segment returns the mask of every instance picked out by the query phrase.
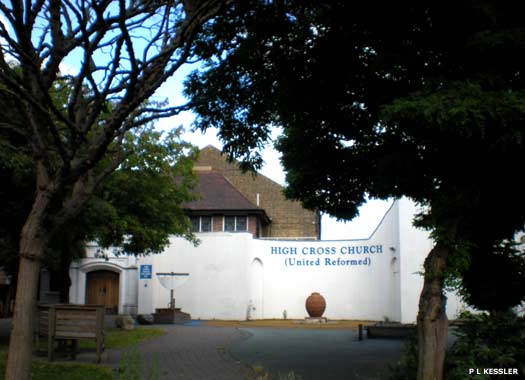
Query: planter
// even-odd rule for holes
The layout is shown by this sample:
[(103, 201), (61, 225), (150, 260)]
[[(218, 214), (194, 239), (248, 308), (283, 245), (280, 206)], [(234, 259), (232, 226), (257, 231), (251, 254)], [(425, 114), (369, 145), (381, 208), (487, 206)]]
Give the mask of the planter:
[(163, 309), (156, 309), (156, 313), (153, 314), (153, 319), (154, 323), (159, 324), (182, 324), (190, 321), (191, 319), (190, 315), (179, 310), (182, 310), (178, 308), (173, 309), (169, 308)]
[(314, 318), (318, 318), (322, 317), (326, 307), (326, 302), (324, 298), (320, 293), (314, 292), (307, 298), (305, 306), (308, 313), (310, 317)]
[(416, 325), (412, 324), (403, 324), (397, 323), (385, 324), (381, 323), (379, 324), (371, 325), (366, 327), (367, 331), (367, 338), (404, 338), (408, 337), (416, 332)]

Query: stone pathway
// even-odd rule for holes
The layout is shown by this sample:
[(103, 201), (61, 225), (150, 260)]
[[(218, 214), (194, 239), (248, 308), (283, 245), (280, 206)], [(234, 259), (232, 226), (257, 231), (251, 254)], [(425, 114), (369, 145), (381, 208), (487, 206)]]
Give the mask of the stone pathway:
[[(196, 326), (168, 325), (156, 325), (152, 327), (166, 329), (167, 335), (144, 342), (139, 345), (139, 350), (142, 354), (145, 368), (149, 368), (155, 360), (159, 363), (160, 380), (243, 380), (252, 379), (249, 367), (232, 358), (227, 349), (235, 342), (240, 342), (249, 335), (233, 327), (213, 327), (200, 324)], [(104, 352), (102, 364), (117, 368), (121, 358), (126, 350), (108, 349)], [(11, 327), (11, 319), (0, 319), (0, 340), (7, 342)], [(76, 362), (85, 362), (94, 363), (96, 354), (91, 350), (78, 353)]]
[[(153, 362), (157, 362), (161, 380), (255, 380), (250, 365), (262, 365), (267, 371), (286, 373), (293, 371), (304, 380), (337, 380), (341, 379), (364, 380), (372, 380), (383, 379), (388, 372), (388, 366), (396, 363), (399, 359), (404, 342), (399, 340), (367, 339), (358, 342), (356, 330), (324, 330), (256, 328), (216, 327), (199, 322), (193, 325), (156, 325), (151, 327), (161, 328), (167, 331), (166, 335), (141, 343), (138, 347), (144, 361), (144, 367), (149, 368)], [(103, 357), (103, 364), (117, 368), (125, 350), (107, 349)], [(92, 350), (80, 352), (76, 362), (95, 362), (95, 354)], [(5, 339), (9, 334), (10, 320), (0, 320), (0, 339)]]
[[(242, 364), (231, 357), (228, 352), (228, 348), (235, 342), (243, 340), (248, 335), (235, 328), (221, 327), (214, 327), (202, 325), (196, 326), (163, 325), (158, 327), (166, 328), (167, 334), (161, 337), (140, 344), (139, 349), (143, 355), (146, 368), (156, 360), (159, 365), (161, 380), (242, 380), (249, 379), (250, 370), (246, 365)], [(109, 350), (107, 363), (116, 368), (124, 351)]]

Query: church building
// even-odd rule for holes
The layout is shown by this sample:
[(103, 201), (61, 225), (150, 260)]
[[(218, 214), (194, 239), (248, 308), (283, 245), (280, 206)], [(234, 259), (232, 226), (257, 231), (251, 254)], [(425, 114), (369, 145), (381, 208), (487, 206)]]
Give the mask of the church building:
[[(70, 302), (104, 304), (109, 312), (125, 314), (153, 314), (156, 309), (169, 307), (174, 294), (175, 305), (194, 319), (224, 319), (228, 320), (298, 318), (306, 317), (305, 300), (313, 292), (320, 292), (326, 300), (325, 316), (330, 319), (390, 320), (404, 322), (415, 322), (419, 295), (423, 282), (421, 275), (423, 261), (433, 245), (428, 233), (414, 228), (411, 223), (418, 208), (408, 198), (395, 201), (369, 239), (328, 241), (320, 240), (320, 213), (303, 209), (300, 203), (285, 199), (280, 185), (262, 175), (242, 172), (235, 162), (229, 163), (216, 148), (209, 146), (201, 150), (195, 169), (198, 180), (197, 192), (201, 198), (185, 205), (193, 230), (200, 242), (197, 246), (179, 237), (172, 237), (169, 245), (163, 253), (140, 258), (115, 254), (111, 249), (103, 250), (94, 245), (88, 247), (85, 258), (71, 264)], [(454, 317), (461, 305), (452, 294), (448, 303), (448, 317)]]

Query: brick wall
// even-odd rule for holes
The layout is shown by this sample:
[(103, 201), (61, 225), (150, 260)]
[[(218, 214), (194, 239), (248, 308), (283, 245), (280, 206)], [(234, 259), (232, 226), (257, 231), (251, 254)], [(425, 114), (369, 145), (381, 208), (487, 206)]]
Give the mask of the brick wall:
[(212, 218), (212, 231), (215, 232), (222, 232), (223, 230), (223, 216), (219, 216), (215, 215)]
[(249, 216), (248, 219), (248, 231), (251, 232), (254, 237), (257, 237), (257, 231), (258, 227), (257, 226), (258, 222), (258, 218), (255, 216)]
[(254, 204), (264, 209), (273, 222), (261, 230), (261, 237), (318, 238), (320, 229), (319, 223), (320, 219), (318, 213), (304, 209), (299, 202), (287, 200), (282, 193), (282, 186), (260, 174), (244, 173), (240, 170), (235, 162), (229, 163), (217, 148), (208, 145), (200, 151), (197, 166), (210, 166), (213, 170), (221, 173), (249, 200)]

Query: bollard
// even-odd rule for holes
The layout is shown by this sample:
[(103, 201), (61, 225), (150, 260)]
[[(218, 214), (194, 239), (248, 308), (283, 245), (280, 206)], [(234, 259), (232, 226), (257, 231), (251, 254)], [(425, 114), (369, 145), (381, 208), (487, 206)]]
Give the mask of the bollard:
[(360, 324), (358, 326), (358, 340), (361, 341), (363, 340), (363, 326), (364, 325)]

